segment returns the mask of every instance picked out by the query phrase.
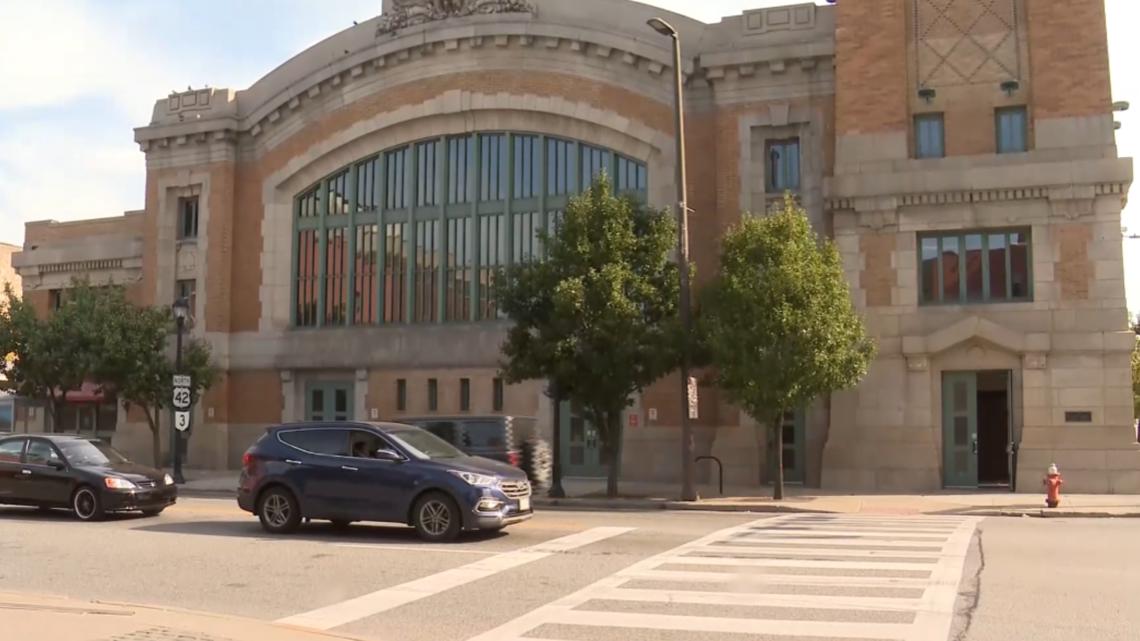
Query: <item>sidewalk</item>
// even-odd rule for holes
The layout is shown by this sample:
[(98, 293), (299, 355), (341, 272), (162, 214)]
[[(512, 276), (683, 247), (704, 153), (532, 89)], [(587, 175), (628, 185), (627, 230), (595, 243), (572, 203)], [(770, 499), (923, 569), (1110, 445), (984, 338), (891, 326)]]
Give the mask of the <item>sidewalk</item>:
[[(786, 487), (785, 500), (778, 502), (771, 500), (771, 487), (726, 487), (724, 496), (720, 495), (717, 487), (708, 485), (697, 487), (701, 500), (697, 502), (679, 502), (679, 487), (674, 484), (623, 482), (620, 487), (622, 498), (605, 499), (605, 479), (568, 478), (562, 483), (567, 497), (559, 500), (536, 495), (534, 505), (541, 508), (650, 510), (654, 509), (753, 512), (810, 512), (852, 514), (955, 514), (985, 516), (1085, 517), (1140, 517), (1140, 495), (1095, 495), (1063, 494), (1060, 507), (1053, 509), (1045, 509), (1043, 492), (1017, 494), (996, 490), (980, 490), (976, 492), (946, 491), (927, 494), (847, 494), (793, 486)], [(235, 496), (238, 472), (186, 470), (187, 483), (179, 488), (185, 496)]]
[(58, 597), (0, 592), (0, 630), (4, 630), (3, 638), (7, 641), (110, 641), (121, 639), (135, 641), (329, 641), (355, 638), (246, 619), (147, 606), (80, 601)]

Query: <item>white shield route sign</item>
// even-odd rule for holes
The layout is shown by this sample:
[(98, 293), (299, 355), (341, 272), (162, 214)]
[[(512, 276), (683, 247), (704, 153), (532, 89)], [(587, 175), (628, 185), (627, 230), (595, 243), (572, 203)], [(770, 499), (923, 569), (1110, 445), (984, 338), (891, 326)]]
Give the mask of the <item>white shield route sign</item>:
[(186, 411), (175, 411), (175, 428), (180, 432), (184, 432), (190, 428), (190, 412)]
[(190, 391), (191, 379), (188, 375), (174, 375), (172, 380), (173, 386), (172, 406), (177, 410), (186, 410), (190, 408), (191, 402), (191, 395)]

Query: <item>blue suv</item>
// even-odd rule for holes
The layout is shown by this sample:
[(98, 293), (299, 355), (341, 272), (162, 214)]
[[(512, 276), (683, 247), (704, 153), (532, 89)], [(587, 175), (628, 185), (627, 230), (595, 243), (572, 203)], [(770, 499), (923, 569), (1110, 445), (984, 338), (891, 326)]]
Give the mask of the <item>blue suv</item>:
[(258, 515), (263, 528), (270, 533), (285, 533), (295, 530), (303, 520), (322, 519), (344, 528), (354, 521), (402, 522), (414, 527), (421, 538), (434, 542), (454, 540), (462, 530), (497, 530), (531, 518), (531, 487), (524, 472), (508, 464), (468, 455), (422, 428), (394, 423), (323, 422), (289, 424), (269, 428), (243, 455), (243, 468), (239, 482), (238, 503), (242, 510)]

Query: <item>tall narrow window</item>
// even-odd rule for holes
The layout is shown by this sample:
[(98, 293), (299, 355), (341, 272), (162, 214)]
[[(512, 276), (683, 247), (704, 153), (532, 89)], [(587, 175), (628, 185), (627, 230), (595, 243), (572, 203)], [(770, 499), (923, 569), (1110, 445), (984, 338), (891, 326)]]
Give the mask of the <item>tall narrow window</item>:
[(191, 316), (195, 315), (196, 305), (196, 279), (183, 279), (176, 281), (175, 288), (175, 300), (185, 299)]
[(401, 378), (396, 380), (396, 407), (397, 411), (406, 411), (407, 407), (407, 383), (406, 379)]
[(481, 216), (479, 220), (479, 256), (480, 260), (479, 281), (479, 319), (494, 319), (498, 317), (496, 286), (497, 269), (505, 263), (505, 226), (506, 217), (500, 214)]
[(61, 289), (51, 289), (48, 296), (49, 308), (54, 311), (61, 308), (63, 298)]
[(470, 378), (460, 378), (460, 411), (470, 411)]
[(513, 184), (513, 198), (518, 199), (530, 198), (539, 194), (541, 183), (541, 154), (538, 136), (515, 136), (513, 165), (514, 169)]
[[(581, 167), (579, 174), (581, 181), (581, 191), (585, 192), (601, 173), (613, 174), (610, 167), (611, 153), (610, 151), (587, 145), (580, 145)], [(614, 180), (611, 174), (609, 179)]]
[(469, 218), (447, 220), (447, 246), (448, 250), (446, 258), (446, 297), (445, 320), (468, 320), (470, 316), (471, 290), (471, 240), (470, 236), (471, 222)]
[(767, 179), (766, 192), (771, 193), (781, 193), (785, 191), (797, 191), (800, 187), (800, 145), (798, 139), (787, 139), (789, 140), (771, 141), (767, 143), (766, 166)]
[(405, 322), (406, 286), (406, 255), (404, 234), (407, 223), (390, 223), (385, 225), (385, 247), (383, 284), (383, 321), (388, 324)]
[(391, 151), (385, 154), (386, 173), (385, 180), (385, 205), (387, 209), (399, 209), (408, 207), (408, 201), (405, 178), (407, 167), (408, 148), (403, 148), (398, 150)]
[(504, 404), (504, 383), (502, 378), (493, 378), (492, 403), (492, 409), (497, 412), (503, 410)]
[(429, 411), (438, 411), (438, 381), (434, 378), (429, 378), (427, 381), (427, 398)]
[(573, 190), (574, 150), (574, 142), (551, 138), (547, 140), (547, 195), (564, 195)]
[(297, 233), (297, 277), (295, 283), (295, 298), (296, 302), (295, 321), (298, 326), (307, 327), (317, 326), (318, 311), (320, 268), (319, 260), (320, 248), (319, 231), (314, 229), (305, 229)]
[(448, 193), (447, 202), (454, 204), (471, 202), (470, 190), (469, 169), (474, 163), (474, 145), (469, 137), (457, 137), (448, 139)]
[(359, 325), (373, 324), (376, 319), (376, 286), (375, 282), (378, 265), (378, 227), (375, 223), (356, 226), (355, 252), (354, 261), (355, 266), (354, 283), (354, 300), (353, 323)]
[(357, 210), (364, 212), (375, 210), (379, 204), (378, 200), (379, 188), (378, 174), (380, 165), (379, 159), (374, 157), (362, 163), (357, 166), (357, 181), (356, 185), (357, 195)]
[(996, 110), (995, 118), (996, 130), (996, 143), (997, 153), (1017, 153), (1027, 151), (1027, 112), (1025, 106), (1018, 107), (1004, 108)]
[(348, 250), (346, 228), (331, 228), (326, 231), (325, 262), (325, 312), (324, 321), (326, 325), (342, 325), (346, 323), (347, 307), (347, 256)]
[(938, 113), (915, 115), (914, 135), (915, 139), (915, 158), (939, 158), (944, 157), (944, 123), (943, 114)]
[(349, 172), (345, 170), (328, 179), (327, 186), (327, 196), (329, 204), (329, 209), (328, 214), (332, 216), (348, 215), (350, 204), (348, 187), (349, 177)]
[(198, 237), (199, 215), (199, 198), (197, 195), (178, 199), (178, 240), (194, 239)]
[(438, 318), (438, 285), (440, 265), (440, 221), (436, 220), (416, 221), (415, 292), (415, 310), (414, 321), (419, 322), (435, 322)]
[(416, 144), (417, 168), (417, 198), (416, 205), (421, 206), (433, 206), (438, 204), (436, 175), (437, 161), (436, 152), (439, 146), (438, 140)]
[(507, 136), (503, 134), (480, 135), (481, 146), (480, 193), (480, 201), (493, 201), (507, 199), (508, 157)]

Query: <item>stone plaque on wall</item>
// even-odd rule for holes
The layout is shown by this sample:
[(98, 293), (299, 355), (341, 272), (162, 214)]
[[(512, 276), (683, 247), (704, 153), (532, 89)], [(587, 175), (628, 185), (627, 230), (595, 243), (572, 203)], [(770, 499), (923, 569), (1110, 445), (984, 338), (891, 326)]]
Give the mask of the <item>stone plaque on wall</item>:
[(1019, 79), (1021, 75), (1017, 28), (1017, 0), (913, 0), (913, 21), (918, 87), (932, 87), (998, 83), (1006, 80)]

